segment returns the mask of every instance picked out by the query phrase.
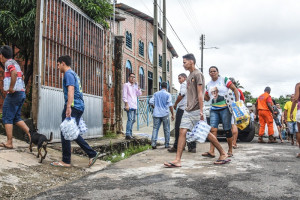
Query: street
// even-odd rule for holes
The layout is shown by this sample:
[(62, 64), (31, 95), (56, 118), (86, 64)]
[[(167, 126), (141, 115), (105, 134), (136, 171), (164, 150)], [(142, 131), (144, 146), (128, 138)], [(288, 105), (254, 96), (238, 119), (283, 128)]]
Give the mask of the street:
[[(148, 150), (139, 154), (110, 166), (104, 170), (92, 174), (63, 186), (44, 192), (30, 199), (40, 200), (47, 199), (154, 199), (273, 199), (300, 199), (300, 171), (299, 167), (300, 159), (295, 158), (300, 149), (287, 143), (281, 144), (258, 144), (256, 139), (251, 143), (239, 143), (239, 148), (235, 150), (231, 163), (219, 166), (213, 165), (216, 158), (203, 158), (200, 154), (208, 150), (209, 143), (201, 144), (197, 144), (197, 152), (195, 155), (184, 150), (181, 168), (163, 168), (163, 161), (171, 161), (175, 158), (175, 154), (168, 153), (165, 148), (161, 147), (155, 150)], [(222, 146), (227, 150), (227, 143), (222, 140)]]

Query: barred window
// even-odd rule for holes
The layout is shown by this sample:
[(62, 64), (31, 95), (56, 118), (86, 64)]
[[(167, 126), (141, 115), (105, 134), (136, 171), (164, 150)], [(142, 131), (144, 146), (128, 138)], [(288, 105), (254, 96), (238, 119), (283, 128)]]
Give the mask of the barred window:
[(162, 78), (160, 75), (159, 80), (159, 88), (161, 91)]
[(144, 44), (140, 39), (139, 44), (139, 55), (144, 56)]
[(125, 68), (126, 74), (125, 72), (126, 76), (125, 78), (126, 82), (127, 82), (129, 75), (132, 71), (132, 66), (130, 61), (128, 60), (127, 59)]
[(169, 66), (170, 62), (168, 60), (167, 62), (167, 70), (169, 73), (170, 68), (169, 70)]
[(162, 67), (162, 57), (159, 53), (159, 66)]
[(126, 46), (131, 49), (132, 49), (132, 34), (127, 31), (126, 32)]
[(141, 89), (145, 89), (145, 77), (144, 70), (141, 66), (140, 68), (139, 71), (139, 84)]
[(167, 83), (168, 87), (167, 85), (168, 89), (167, 87), (168, 92), (170, 92), (170, 85), (168, 80)]

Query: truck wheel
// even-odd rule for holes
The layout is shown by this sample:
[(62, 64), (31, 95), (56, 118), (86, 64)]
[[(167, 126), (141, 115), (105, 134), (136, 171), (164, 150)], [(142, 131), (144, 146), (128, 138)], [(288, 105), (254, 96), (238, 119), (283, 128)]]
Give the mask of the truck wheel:
[(241, 134), (239, 134), (238, 139), (243, 142), (251, 142), (253, 139), (255, 135), (255, 130), (254, 126), (251, 126), (251, 130), (247, 133), (248, 132), (244, 132)]

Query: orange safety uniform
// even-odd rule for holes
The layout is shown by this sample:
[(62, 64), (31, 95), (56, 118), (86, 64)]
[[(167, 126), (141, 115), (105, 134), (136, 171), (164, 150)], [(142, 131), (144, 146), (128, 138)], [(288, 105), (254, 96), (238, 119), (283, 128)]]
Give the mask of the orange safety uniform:
[(265, 93), (259, 96), (257, 100), (257, 106), (259, 118), (260, 127), (259, 132), (259, 136), (263, 136), (265, 131), (265, 125), (267, 122), (268, 130), (268, 135), (270, 136), (274, 134), (273, 123), (273, 118), (272, 113), (269, 109), (267, 103), (271, 103), (272, 105), (272, 100), (270, 95), (266, 92)]

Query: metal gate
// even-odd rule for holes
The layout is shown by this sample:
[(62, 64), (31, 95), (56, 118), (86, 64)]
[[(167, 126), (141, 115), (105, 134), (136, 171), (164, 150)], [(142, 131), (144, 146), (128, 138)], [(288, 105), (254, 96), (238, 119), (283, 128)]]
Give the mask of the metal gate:
[(60, 131), (59, 126), (61, 122), (61, 115), (64, 104), (64, 99), (62, 87), (62, 82), (63, 78), (57, 67), (57, 58), (62, 55), (70, 55), (72, 59), (72, 68), (79, 76), (81, 80), (82, 88), (84, 94), (85, 108), (83, 117), (87, 124), (88, 128), (88, 133), (83, 137), (88, 138), (103, 136), (103, 100), (102, 95), (103, 81), (102, 76), (103, 68), (104, 46), (104, 31), (101, 25), (97, 24), (72, 3), (68, 0), (41, 0), (40, 19), (39, 48), (39, 72), (36, 78), (38, 85), (38, 91), (39, 95), (37, 125), (40, 132), (48, 136), (53, 131), (54, 141), (60, 140)]

